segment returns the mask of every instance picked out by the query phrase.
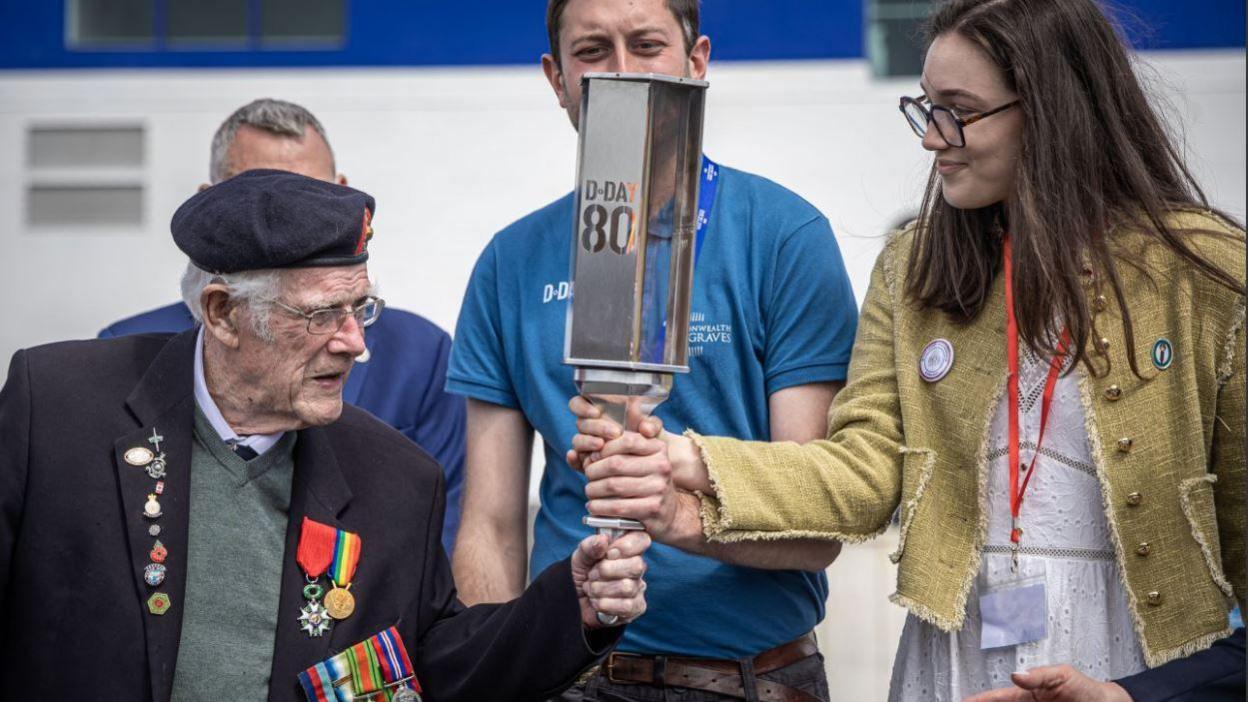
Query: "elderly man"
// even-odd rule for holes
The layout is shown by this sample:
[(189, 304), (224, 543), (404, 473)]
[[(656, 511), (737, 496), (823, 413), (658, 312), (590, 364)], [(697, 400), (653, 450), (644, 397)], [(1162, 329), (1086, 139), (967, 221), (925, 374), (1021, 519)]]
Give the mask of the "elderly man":
[[(585, 479), (564, 461), (576, 428), (565, 402), (576, 392), (571, 369), (562, 362), (568, 300), (540, 292), (561, 287), (568, 277), (575, 206), (571, 193), (515, 222), (493, 238), (476, 265), (461, 309), (448, 374), (448, 389), (469, 397), (464, 511), (454, 557), (455, 579), (467, 602), (498, 602), (518, 595), (526, 578), (527, 486), (534, 428), (545, 439), (545, 463), (531, 561), (533, 574), (557, 560), (585, 534)], [(856, 326), (856, 304), (828, 221), (816, 208), (774, 182), (703, 160), (708, 219), (700, 232), (691, 311), (689, 374), (678, 379), (670, 398), (656, 412), (672, 430), (694, 427), (742, 438), (805, 441), (824, 436), (828, 406), (845, 376)], [(796, 700), (826, 699), (826, 680), (811, 631), (823, 616), (828, 584), (823, 571), (839, 553), (839, 543), (745, 544), (727, 552), (692, 555), (662, 544), (649, 551), (648, 615), (629, 629), (611, 663), (583, 687), (586, 698), (664, 699), (666, 685), (699, 700), (773, 694)], [(546, 21), (551, 51), (541, 60), (553, 94), (577, 126), (583, 73), (634, 72), (705, 78), (711, 41), (700, 33), (698, 0), (548, 0)]]
[[(345, 402), (367, 410), (417, 443), (440, 463), (446, 476), (447, 508), (442, 544), (450, 553), (457, 529), (463, 476), (465, 400), (443, 390), (451, 342), (448, 333), (421, 316), (388, 306), (368, 331), (365, 348), (341, 392)], [(239, 108), (220, 125), (212, 141), (209, 174), (213, 184), (250, 169), (277, 169), (347, 185), (347, 176), (337, 172), (334, 155), (319, 119), (300, 105), (264, 97)], [(196, 324), (188, 305), (178, 302), (113, 323), (99, 333), (101, 338), (152, 332), (182, 332)]]
[(641, 555), (649, 539), (586, 539), (511, 603), (466, 609), (459, 603), (440, 540), (445, 497), (441, 470), (423, 451), (367, 413), (343, 404), (342, 389), (383, 302), (371, 295), (366, 264), (374, 203), (364, 192), (286, 172), (250, 171), (195, 195), (176, 212), (172, 226), (175, 242), (192, 259), (182, 284), (185, 299), (200, 325), (176, 336), (138, 335), (115, 340), (53, 344), (16, 353), (0, 401), (0, 698), (132, 700), (262, 700), (335, 699), (334, 686), (358, 699), (385, 686), (396, 699), (410, 700), (421, 687), (431, 700), (539, 699), (564, 687), (605, 652), (621, 632), (598, 625), (595, 610), (631, 621), (644, 610)]

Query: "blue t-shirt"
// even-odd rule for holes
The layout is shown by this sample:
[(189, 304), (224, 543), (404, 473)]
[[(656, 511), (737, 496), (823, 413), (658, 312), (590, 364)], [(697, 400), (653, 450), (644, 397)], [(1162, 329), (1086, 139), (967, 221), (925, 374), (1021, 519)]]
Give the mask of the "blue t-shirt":
[[(669, 431), (680, 432), (689, 427), (706, 434), (761, 440), (769, 439), (768, 395), (787, 387), (845, 379), (856, 327), (856, 307), (837, 244), (826, 219), (811, 205), (784, 188), (757, 176), (723, 167), (718, 192), (695, 269), (690, 328), (690, 373), (676, 376), (671, 398), (655, 411)], [(571, 368), (563, 364), (575, 196), (568, 195), (497, 233), (476, 264), (460, 314), (448, 374), (448, 391), (522, 411), (543, 438), (546, 459), (530, 569), (535, 575), (554, 562), (567, 557), (590, 531), (580, 520), (585, 514), (584, 478), (563, 460), (577, 429), (566, 402), (577, 393)], [(624, 651), (724, 658), (747, 657), (801, 636), (821, 620), (828, 587), (824, 574), (738, 567), (657, 544), (647, 553), (647, 614), (629, 626), (620, 647)]]

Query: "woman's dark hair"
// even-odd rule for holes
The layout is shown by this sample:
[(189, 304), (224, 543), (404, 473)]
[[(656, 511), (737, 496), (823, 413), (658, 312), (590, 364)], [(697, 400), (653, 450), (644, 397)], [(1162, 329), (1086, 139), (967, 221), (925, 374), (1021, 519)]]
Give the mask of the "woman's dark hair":
[[(971, 210), (956, 209), (944, 201), (935, 167), (931, 172), (916, 227), (916, 241), (908, 264), (907, 293), (922, 308), (939, 309), (961, 323), (975, 318), (985, 306), (1002, 261), (1001, 227), (1009, 228), (1014, 259), (1014, 287), (1020, 337), (1034, 352), (1047, 357), (1063, 323), (1069, 328), (1072, 353), (1095, 372), (1085, 350), (1096, 332), (1083, 280), (1085, 264), (1091, 264), (1106, 280), (1122, 314), (1130, 367), (1139, 376), (1131, 319), (1114, 260), (1145, 269), (1129, 251), (1115, 250), (1109, 233), (1117, 226), (1133, 227), (1162, 242), (1203, 274), (1243, 296), (1242, 282), (1191, 247), (1191, 230), (1177, 230), (1167, 224), (1167, 214), (1183, 209), (1211, 210), (1135, 75), (1126, 49), (1108, 18), (1093, 0), (951, 0), (937, 8), (926, 25), (927, 42), (953, 31), (977, 44), (1003, 72), (1010, 88), (1019, 95), (1024, 120), (1023, 145), (1007, 220), (1002, 204)], [(1212, 214), (1242, 232), (1242, 227), (1222, 213)]]

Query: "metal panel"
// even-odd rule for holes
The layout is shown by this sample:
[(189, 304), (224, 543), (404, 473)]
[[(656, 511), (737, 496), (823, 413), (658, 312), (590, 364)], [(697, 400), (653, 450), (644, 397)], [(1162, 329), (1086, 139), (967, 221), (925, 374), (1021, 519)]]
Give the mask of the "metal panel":
[(55, 186), (31, 185), (27, 192), (27, 225), (34, 227), (83, 227), (93, 228), (125, 226), (138, 227), (143, 225), (143, 188), (134, 186)]
[(140, 168), (144, 162), (144, 132), (141, 126), (125, 127), (42, 127), (33, 127), (28, 131), (27, 148), (27, 164), (34, 168)]

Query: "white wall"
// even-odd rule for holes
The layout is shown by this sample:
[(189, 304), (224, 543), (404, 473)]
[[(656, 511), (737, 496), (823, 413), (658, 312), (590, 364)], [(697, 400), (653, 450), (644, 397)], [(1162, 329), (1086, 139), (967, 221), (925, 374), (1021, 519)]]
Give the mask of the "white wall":
[[(0, 72), (0, 289), (11, 304), (0, 330), (0, 358), (7, 359), (17, 348), (59, 339), (92, 336), (105, 323), (174, 299), (183, 258), (168, 237), (168, 217), (206, 178), (209, 139), (220, 120), (236, 107), (260, 95), (286, 98), (306, 105), (322, 119), (350, 182), (378, 197), (372, 266), (390, 303), (420, 312), (449, 329), (453, 328), (464, 286), (475, 258), (496, 229), (571, 189), (576, 138), (536, 67), (486, 69), (389, 70)], [(713, 65), (705, 142), (708, 154), (722, 162), (769, 176), (809, 199), (830, 216), (857, 293), (861, 299), (883, 228), (916, 206), (928, 160), (895, 108), (898, 95), (915, 92), (915, 80), (873, 81), (861, 62), (791, 62)], [(123, 234), (24, 231), (25, 131), (29, 125), (112, 123), (136, 121), (147, 127), (147, 196), (144, 228)], [(1185, 130), (1190, 161), (1214, 202), (1241, 216), (1245, 210), (1245, 66), (1242, 52), (1148, 55)]]
[[(0, 72), (0, 292), (6, 303), (0, 333), (0, 360), (19, 348), (54, 340), (92, 336), (112, 320), (174, 300), (183, 260), (166, 229), (171, 212), (206, 179), (209, 140), (221, 118), (256, 96), (279, 97), (304, 104), (322, 119), (350, 183), (375, 195), (379, 203), (370, 263), (390, 304), (421, 313), (452, 330), (465, 284), (477, 255), (495, 230), (572, 188), (576, 137), (536, 68), (396, 70)], [(707, 153), (721, 162), (763, 174), (797, 191), (823, 210), (833, 223), (859, 300), (886, 227), (916, 207), (929, 160), (896, 111), (898, 95), (916, 93), (916, 80), (873, 81), (864, 62), (795, 62), (713, 65), (705, 142)], [(138, 121), (147, 127), (145, 227), (122, 234), (24, 231), (25, 133), (29, 125), (112, 123)], [(1173, 105), (1174, 123), (1182, 126), (1189, 161), (1213, 202), (1242, 218), (1245, 213), (1245, 63), (1242, 51), (1152, 54), (1143, 58), (1156, 70), (1159, 97)], [(885, 601), (893, 577), (883, 543), (851, 548), (832, 569), (828, 620), (820, 629), (836, 699), (882, 699), (902, 614)]]

